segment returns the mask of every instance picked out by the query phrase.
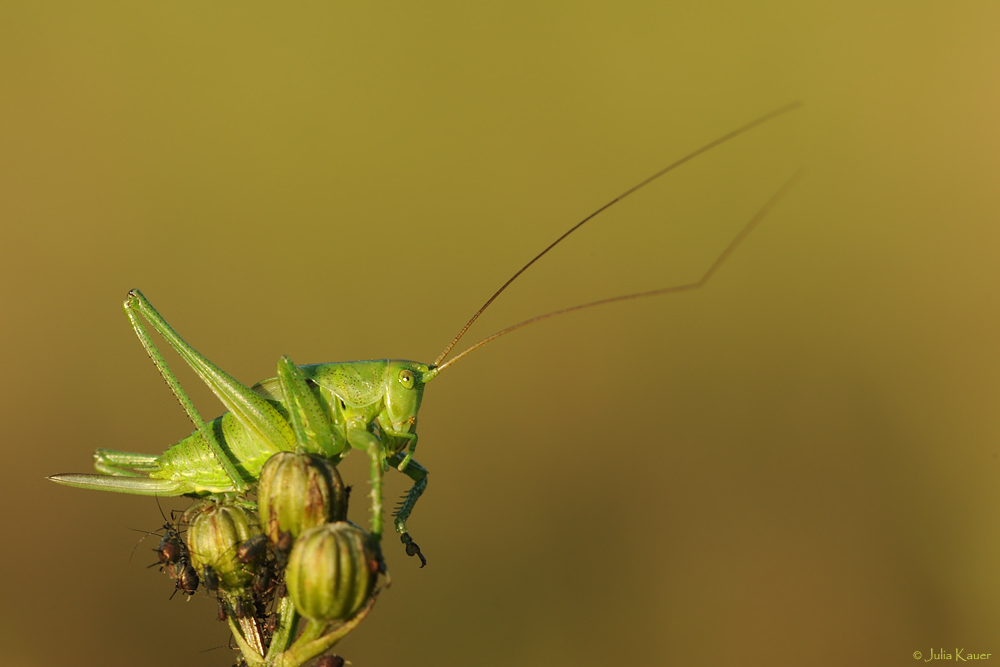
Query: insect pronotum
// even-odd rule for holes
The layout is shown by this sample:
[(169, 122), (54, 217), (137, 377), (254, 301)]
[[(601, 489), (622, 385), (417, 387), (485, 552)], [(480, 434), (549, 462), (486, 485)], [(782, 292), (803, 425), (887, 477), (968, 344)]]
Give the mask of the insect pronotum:
[[(181, 338), (138, 290), (129, 291), (123, 307), (137, 336), (197, 429), (193, 433), (158, 455), (98, 449), (95, 453), (95, 467), (99, 474), (61, 474), (50, 476), (53, 481), (75, 487), (153, 496), (236, 496), (251, 491), (266, 460), (279, 451), (299, 451), (323, 455), (337, 463), (353, 449), (363, 450), (371, 460), (371, 536), (378, 542), (382, 533), (382, 476), (390, 464), (415, 482), (396, 511), (394, 523), (408, 554), (423, 557), (405, 528), (407, 520), (427, 484), (427, 470), (413, 458), (417, 443), (416, 424), (425, 384), (471, 352), (507, 333), (547, 318), (613, 302), (694, 290), (704, 286), (740, 243), (793, 186), (802, 173), (797, 171), (757, 212), (696, 282), (599, 300), (540, 315), (501, 330), (445, 361), (449, 354), (474, 322), (514, 280), (573, 232), (600, 213), (669, 172), (705, 152), (801, 105), (794, 103), (778, 108), (686, 155), (605, 204), (564, 233), (521, 268), (490, 297), (432, 363), (388, 359), (329, 363), (297, 366), (284, 356), (278, 361), (277, 376), (248, 388), (209, 361)], [(226, 414), (205, 423), (152, 340), (143, 321), (159, 333), (226, 406)]]

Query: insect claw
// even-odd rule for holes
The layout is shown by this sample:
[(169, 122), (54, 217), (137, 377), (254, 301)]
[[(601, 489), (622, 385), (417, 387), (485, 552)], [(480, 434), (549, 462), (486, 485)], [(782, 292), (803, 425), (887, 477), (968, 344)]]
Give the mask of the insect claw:
[(421, 562), (421, 569), (427, 564), (427, 560), (423, 555), (419, 547), (412, 539), (408, 533), (401, 533), (401, 542), (405, 545), (405, 549), (408, 556), (418, 556)]

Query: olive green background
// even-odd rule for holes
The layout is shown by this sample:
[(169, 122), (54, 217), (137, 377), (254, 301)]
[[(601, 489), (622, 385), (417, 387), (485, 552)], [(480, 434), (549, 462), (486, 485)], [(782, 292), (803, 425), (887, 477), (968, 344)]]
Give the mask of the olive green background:
[[(56, 487), (45, 474), (89, 471), (96, 446), (157, 453), (192, 430), (128, 326), (120, 302), (137, 286), (192, 345), (247, 384), (271, 375), (281, 353), (300, 363), (391, 357), (431, 361), (471, 314), (516, 268), (583, 216), (679, 156), (779, 105), (802, 99), (804, 108), (711, 152), (589, 224), (516, 283), (470, 333), (470, 343), (515, 321), (574, 303), (696, 279), (743, 224), (799, 165), (806, 177), (701, 292), (615, 305), (550, 321), (499, 340), (441, 375), (424, 395), (418, 456), (432, 474), (409, 527), (430, 560), (422, 571), (391, 535), (386, 550), (394, 580), (369, 619), (337, 649), (355, 665), (902, 665), (941, 647), (1000, 655), (1000, 84), (1000, 9), (995, 2), (837, 2), (833, 3), (378, 3), (3, 3), (0, 7), (0, 332), (5, 368), (0, 397), (3, 451), (0, 643), (4, 665), (231, 665), (226, 629), (203, 593), (186, 604), (151, 563), (156, 540), (135, 541), (163, 523), (154, 500)], [(187, 371), (180, 374), (207, 417), (220, 407)], [(359, 495), (367, 486), (364, 461), (356, 454), (343, 467)], [(406, 489), (402, 475), (390, 474), (390, 497)]]

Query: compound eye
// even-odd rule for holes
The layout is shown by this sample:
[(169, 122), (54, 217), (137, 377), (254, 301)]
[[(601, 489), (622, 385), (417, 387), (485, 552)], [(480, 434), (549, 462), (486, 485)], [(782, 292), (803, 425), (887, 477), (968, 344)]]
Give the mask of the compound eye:
[(415, 382), (415, 378), (413, 372), (409, 370), (402, 370), (399, 375), (399, 382), (407, 389), (412, 389)]

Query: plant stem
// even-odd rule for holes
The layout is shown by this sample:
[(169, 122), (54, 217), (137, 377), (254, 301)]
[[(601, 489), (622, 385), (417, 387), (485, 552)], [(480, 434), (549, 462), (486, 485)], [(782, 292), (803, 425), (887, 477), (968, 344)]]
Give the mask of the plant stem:
[[(243, 633), (246, 619), (240, 619), (239, 625), (231, 615), (227, 618), (232, 634), (244, 657), (249, 667), (263, 667), (264, 663), (262, 652), (257, 650), (248, 642)], [(259, 633), (257, 639), (259, 644)], [(252, 623), (254, 619), (249, 619)]]
[(280, 599), (278, 611), (278, 621), (265, 661), (265, 667), (273, 667), (294, 637), (299, 617), (290, 598), (286, 596)]
[(289, 649), (282, 653), (275, 663), (275, 667), (297, 667), (327, 651), (354, 629), (366, 617), (373, 607), (377, 598), (377, 593), (373, 593), (366, 604), (350, 619), (326, 634), (329, 624), (310, 620), (306, 628), (298, 639)]

